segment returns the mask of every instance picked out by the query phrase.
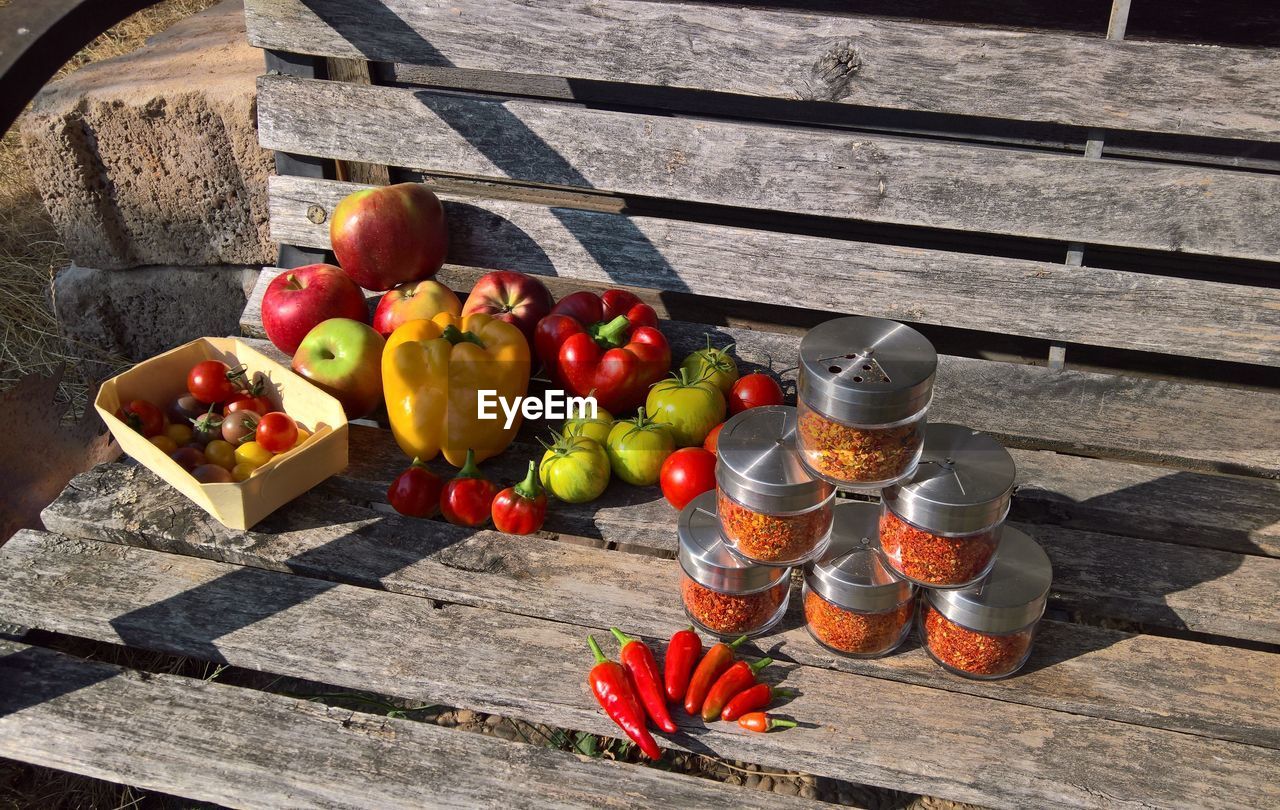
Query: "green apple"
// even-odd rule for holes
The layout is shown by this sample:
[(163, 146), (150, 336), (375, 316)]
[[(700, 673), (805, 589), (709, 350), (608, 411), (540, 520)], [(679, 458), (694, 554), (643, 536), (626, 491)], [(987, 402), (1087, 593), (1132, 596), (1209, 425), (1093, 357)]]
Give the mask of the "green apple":
[(348, 418), (355, 419), (369, 416), (382, 402), (381, 356), (386, 340), (367, 324), (347, 318), (332, 318), (318, 324), (304, 337), (292, 361), (293, 370), (339, 400)]

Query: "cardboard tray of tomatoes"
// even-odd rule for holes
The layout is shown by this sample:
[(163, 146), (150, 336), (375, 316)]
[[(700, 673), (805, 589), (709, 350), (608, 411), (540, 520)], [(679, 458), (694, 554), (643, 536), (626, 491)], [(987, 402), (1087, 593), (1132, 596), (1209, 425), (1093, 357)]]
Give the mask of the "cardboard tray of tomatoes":
[[(226, 526), (235, 529), (248, 529), (275, 510), (346, 467), (348, 448), (348, 423), (339, 401), (288, 369), (235, 338), (201, 338), (140, 363), (103, 384), (95, 398), (94, 407), (124, 451)], [(137, 398), (165, 404), (186, 393), (187, 374), (193, 366), (203, 360), (219, 360), (232, 367), (244, 365), (250, 378), (261, 373), (266, 382), (264, 394), (276, 409), (283, 411), (312, 433), (297, 449), (272, 458), (243, 481), (232, 483), (200, 483), (176, 461), (115, 415), (121, 405)]]

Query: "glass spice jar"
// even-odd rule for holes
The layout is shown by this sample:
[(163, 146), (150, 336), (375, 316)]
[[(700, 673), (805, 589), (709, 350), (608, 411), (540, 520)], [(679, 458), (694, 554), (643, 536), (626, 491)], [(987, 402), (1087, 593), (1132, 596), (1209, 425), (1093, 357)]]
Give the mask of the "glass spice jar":
[(927, 591), (920, 613), (920, 632), (925, 649), (934, 660), (950, 672), (973, 679), (997, 679), (1011, 675), (1020, 669), (1029, 657), (1036, 629), (1044, 612), (1052, 579), (1052, 568), (1047, 554), (1033, 539), (1021, 531), (1008, 528), (989, 575), (980, 585), (969, 589)]
[(686, 615), (697, 628), (716, 636), (732, 639), (744, 634), (754, 636), (766, 632), (779, 622), (787, 609), (790, 585), (790, 568), (753, 565), (731, 553), (722, 536), (714, 493), (706, 492), (694, 499), (681, 512), (678, 520), (679, 558), (681, 569), (680, 591)]
[(931, 397), (937, 365), (937, 353), (926, 338), (914, 329), (890, 320), (865, 317), (848, 317), (827, 321), (809, 331), (801, 341), (798, 386), (798, 445), (808, 469), (826, 480), (844, 488), (873, 491), (910, 477), (920, 453), (926, 416)]
[(898, 647), (909, 634), (915, 603), (915, 585), (894, 576), (883, 564), (874, 547), (878, 513), (877, 505), (850, 501), (836, 506), (831, 542), (825, 553), (808, 566), (803, 593), (807, 629), (817, 642), (829, 650), (854, 657), (870, 658), (886, 655)]
[(1002, 526), (1009, 509), (1016, 471), (1012, 457), (1000, 444), (987, 435), (959, 425), (940, 423), (928, 425), (920, 462), (910, 481), (883, 490), (879, 537), (881, 551), (887, 563), (897, 574), (921, 585), (937, 588), (963, 588), (982, 578), (990, 568), (1000, 542)]
[(760, 565), (800, 565), (823, 551), (831, 529), (835, 487), (811, 474), (801, 461), (795, 447), (796, 409), (788, 406), (764, 406), (745, 410), (726, 422), (717, 441), (717, 510), (724, 536), (735, 554)]

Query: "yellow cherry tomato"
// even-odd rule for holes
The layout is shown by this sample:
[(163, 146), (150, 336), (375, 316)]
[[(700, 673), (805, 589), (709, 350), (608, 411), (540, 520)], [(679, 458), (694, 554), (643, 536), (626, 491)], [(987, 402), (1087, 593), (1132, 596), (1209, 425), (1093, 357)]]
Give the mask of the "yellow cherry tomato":
[(256, 469), (256, 466), (245, 463), (238, 463), (232, 468), (231, 473), (234, 481), (241, 482), (249, 478)]
[(207, 444), (204, 452), (207, 460), (212, 463), (229, 470), (237, 464), (235, 449), (229, 442), (220, 439), (211, 441)]
[(297, 437), (293, 449), (295, 449), (304, 443), (311, 436), (310, 432), (298, 425), (297, 430)]
[(274, 455), (255, 441), (251, 441), (235, 448), (234, 453), (236, 464), (249, 464), (255, 469), (267, 463)]
[(151, 443), (167, 455), (171, 454), (178, 448), (178, 444), (170, 437), (164, 434), (160, 434), (150, 438)]
[(174, 442), (176, 446), (181, 446), (189, 443), (192, 439), (192, 429), (188, 424), (172, 423), (167, 426), (164, 431), (165, 435)]

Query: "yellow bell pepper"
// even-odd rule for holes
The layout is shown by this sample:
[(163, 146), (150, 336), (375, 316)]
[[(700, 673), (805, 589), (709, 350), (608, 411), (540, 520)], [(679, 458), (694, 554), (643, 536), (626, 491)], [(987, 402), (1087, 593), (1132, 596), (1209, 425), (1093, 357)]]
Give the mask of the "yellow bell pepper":
[(477, 463), (503, 451), (511, 442), (520, 425), (519, 415), (506, 430), (501, 407), (493, 407), (499, 418), (485, 421), (478, 417), (478, 390), (487, 389), (512, 402), (526, 394), (530, 375), (530, 350), (519, 328), (483, 313), (461, 316), (443, 311), (430, 320), (412, 320), (398, 327), (387, 340), (382, 357), (382, 376), (385, 399), (393, 435), (407, 456), (428, 460), (442, 451), (447, 461), (457, 467), (464, 463), (468, 449), (473, 449)]

